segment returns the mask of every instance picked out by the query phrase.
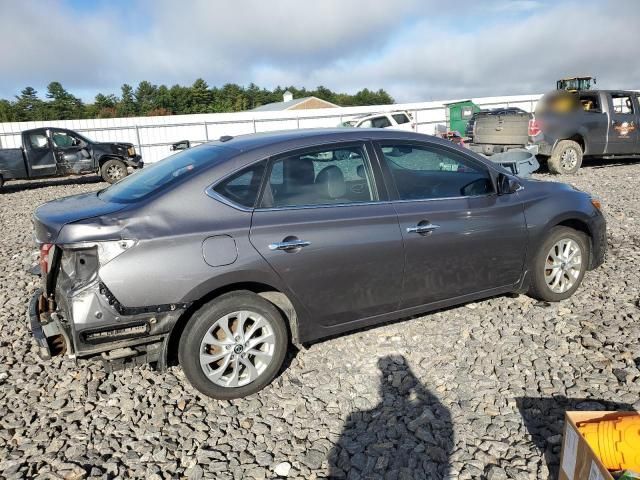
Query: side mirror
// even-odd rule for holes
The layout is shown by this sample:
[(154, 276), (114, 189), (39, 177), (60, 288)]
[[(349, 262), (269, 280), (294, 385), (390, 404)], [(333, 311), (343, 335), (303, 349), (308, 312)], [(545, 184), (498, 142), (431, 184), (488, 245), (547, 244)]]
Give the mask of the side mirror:
[(499, 195), (510, 194), (514, 193), (521, 189), (522, 185), (514, 178), (507, 175), (503, 173), (499, 173), (497, 180), (497, 187)]
[(190, 142), (189, 140), (182, 140), (171, 145), (170, 148), (171, 151), (179, 151), (188, 149), (191, 147)]

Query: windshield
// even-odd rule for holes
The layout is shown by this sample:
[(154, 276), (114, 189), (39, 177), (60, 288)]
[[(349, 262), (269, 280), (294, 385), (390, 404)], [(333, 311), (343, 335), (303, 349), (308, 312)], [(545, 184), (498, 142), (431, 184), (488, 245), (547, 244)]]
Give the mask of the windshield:
[(203, 145), (192, 149), (185, 150), (145, 167), (140, 171), (128, 176), (99, 193), (99, 197), (106, 201), (112, 201), (120, 203), (131, 203), (144, 198), (161, 189), (165, 189), (171, 185), (179, 182), (229, 157), (231, 150), (211, 145)]

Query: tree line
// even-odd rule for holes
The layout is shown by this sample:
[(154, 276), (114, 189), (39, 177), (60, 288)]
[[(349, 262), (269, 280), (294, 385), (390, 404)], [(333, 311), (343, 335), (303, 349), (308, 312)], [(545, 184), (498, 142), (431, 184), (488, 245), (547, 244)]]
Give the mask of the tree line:
[(245, 111), (269, 103), (282, 101), (284, 92), (288, 89), (295, 98), (314, 96), (341, 106), (359, 106), (395, 103), (393, 99), (383, 88), (375, 91), (364, 88), (355, 94), (337, 93), (321, 85), (314, 90), (293, 87), (279, 87), (272, 90), (261, 88), (252, 83), (247, 87), (229, 83), (221, 87), (211, 87), (202, 79), (198, 79), (190, 86), (175, 85), (171, 87), (155, 85), (147, 81), (141, 81), (135, 89), (129, 84), (122, 84), (120, 96), (98, 93), (92, 103), (86, 103), (66, 90), (60, 82), (51, 82), (47, 87), (45, 98), (40, 98), (37, 91), (31, 87), (26, 87), (14, 100), (0, 99), (0, 122), (124, 117), (229, 112)]

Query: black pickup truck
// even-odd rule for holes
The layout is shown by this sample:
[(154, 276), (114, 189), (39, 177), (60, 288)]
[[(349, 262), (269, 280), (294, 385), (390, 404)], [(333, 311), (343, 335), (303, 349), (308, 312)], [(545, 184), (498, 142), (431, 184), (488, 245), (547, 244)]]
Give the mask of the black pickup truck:
[(106, 182), (113, 183), (128, 174), (128, 167), (135, 169), (142, 168), (143, 162), (140, 155), (136, 153), (133, 143), (111, 143), (95, 142), (74, 131), (58, 128), (39, 128), (22, 132), (22, 148), (0, 149), (0, 188), (6, 180), (23, 179), (37, 179), (98, 172)]
[(575, 173), (581, 166), (583, 157), (616, 158), (631, 158), (640, 156), (640, 133), (638, 127), (640, 120), (640, 93), (631, 91), (611, 90), (585, 90), (575, 92), (557, 91), (544, 95), (537, 105), (534, 117), (529, 124), (529, 132), (530, 142), (537, 150), (538, 159), (546, 160), (550, 172), (566, 174)]

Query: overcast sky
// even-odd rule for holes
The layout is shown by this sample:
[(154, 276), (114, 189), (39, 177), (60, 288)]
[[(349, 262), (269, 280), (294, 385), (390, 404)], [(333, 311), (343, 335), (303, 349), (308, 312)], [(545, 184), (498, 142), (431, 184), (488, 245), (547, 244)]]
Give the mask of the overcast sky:
[(353, 93), (361, 88), (384, 88), (399, 102), (542, 92), (554, 88), (556, 78), (572, 75), (595, 75), (600, 87), (640, 89), (640, 0), (578, 1), (508, 0), (460, 0), (453, 2), (441, 0), (67, 0), (0, 0), (0, 98), (12, 97), (28, 84), (44, 95), (46, 83), (56, 80), (85, 100), (92, 100), (96, 92), (120, 94), (120, 84), (148, 80), (156, 84), (190, 84), (200, 76), (212, 86), (230, 82), (247, 85), (252, 81), (260, 86), (294, 85), (313, 88), (321, 84), (333, 90)]

